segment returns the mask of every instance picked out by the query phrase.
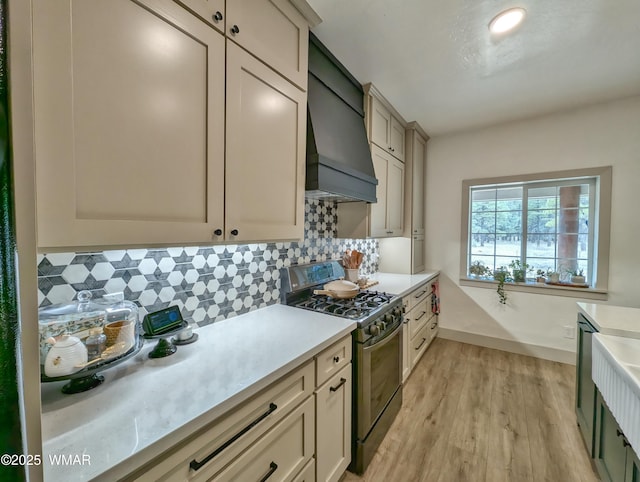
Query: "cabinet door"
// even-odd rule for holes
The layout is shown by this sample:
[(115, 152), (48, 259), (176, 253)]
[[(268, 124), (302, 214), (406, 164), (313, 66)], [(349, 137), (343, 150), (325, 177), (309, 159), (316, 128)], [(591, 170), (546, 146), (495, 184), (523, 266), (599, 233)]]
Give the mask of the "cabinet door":
[(405, 382), (409, 375), (411, 371), (410, 357), (409, 334), (409, 315), (405, 313), (405, 317), (402, 331), (403, 331), (402, 349), (403, 371), (402, 381)]
[(576, 410), (577, 422), (581, 430), (582, 435), (590, 455), (593, 456), (594, 444), (595, 414), (595, 403), (597, 390), (592, 378), (592, 335), (595, 329), (579, 315), (578, 321), (577, 340), (576, 377)]
[(396, 159), (391, 159), (387, 172), (388, 176), (387, 183), (387, 226), (390, 236), (400, 236), (403, 234), (404, 220), (404, 176), (405, 168), (404, 163)]
[(424, 235), (414, 235), (412, 239), (412, 273), (419, 273), (425, 270), (425, 239)]
[(378, 184), (376, 189), (377, 203), (370, 204), (370, 233), (371, 237), (386, 237), (391, 233), (387, 227), (387, 197), (388, 185), (387, 181), (388, 175), (388, 167), (391, 157), (388, 153), (376, 145), (372, 145), (372, 157), (374, 169)]
[(391, 148), (391, 113), (378, 99), (372, 96), (370, 97), (371, 107), (370, 120), (371, 118), (371, 137), (370, 141), (377, 145), (385, 151), (389, 152)]
[(625, 482), (640, 482), (640, 461), (631, 447), (627, 447), (627, 459), (625, 475), (626, 474)]
[(352, 405), (351, 373), (352, 367), (350, 363), (331, 379), (316, 392), (316, 481), (321, 482), (329, 481), (334, 482), (340, 479), (350, 462), (351, 458), (351, 415)]
[(614, 418), (606, 405), (598, 391), (596, 402), (596, 440), (594, 458), (598, 472), (603, 482), (617, 482), (625, 480), (626, 448), (623, 444), (624, 438)]
[(227, 13), (226, 30), (227, 36), (284, 76), (303, 90), (307, 90), (308, 66), (308, 23), (288, 0), (234, 0), (227, 3)]
[(226, 166), (226, 236), (229, 241), (299, 239), (303, 238), (304, 218), (304, 195), (306, 112), (306, 94), (232, 42), (227, 40), (227, 94), (226, 117), (227, 121)]
[(412, 147), (412, 160), (413, 164), (412, 171), (412, 235), (421, 235), (425, 234), (425, 190), (426, 146), (426, 142), (414, 132)]
[(221, 35), (173, 1), (81, 0), (58, 2), (33, 0), (35, 127), (38, 224), (38, 243), (41, 248), (127, 245), (178, 244), (212, 241), (214, 229), (223, 229), (224, 181), (224, 40)]
[(395, 117), (391, 116), (390, 129), (390, 150), (393, 156), (400, 160), (404, 162), (405, 154), (405, 128)]
[(181, 4), (222, 33), (225, 33), (225, 0), (175, 0)]

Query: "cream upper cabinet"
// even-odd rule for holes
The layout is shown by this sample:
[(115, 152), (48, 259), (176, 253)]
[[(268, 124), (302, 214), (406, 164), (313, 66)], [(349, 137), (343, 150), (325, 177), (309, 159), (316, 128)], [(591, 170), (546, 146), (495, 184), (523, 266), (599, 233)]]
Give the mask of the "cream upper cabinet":
[(375, 173), (378, 180), (377, 195), (378, 202), (370, 205), (370, 237), (377, 237), (402, 236), (404, 209), (404, 164), (376, 145), (372, 145), (372, 156)]
[(287, 0), (231, 0), (227, 4), (226, 35), (241, 46), (287, 78), (300, 88), (306, 91), (308, 72), (308, 22), (295, 7)]
[(222, 33), (225, 33), (225, 0), (175, 0), (198, 16), (210, 25)]
[(385, 106), (385, 103), (374, 95), (368, 97), (369, 120), (370, 126), (370, 141), (400, 160), (404, 162), (405, 140), (405, 130), (404, 126), (392, 113), (390, 109)]
[(249, 240), (302, 238), (304, 226), (304, 205), (305, 145), (304, 140), (306, 133), (306, 94), (232, 42), (227, 41), (227, 92), (226, 197), (226, 232), (228, 240), (245, 239)]
[[(72, 0), (65, 2), (34, 0), (34, 79), (38, 244), (40, 248), (175, 245), (232, 241), (260, 241), (302, 238), (303, 232), (305, 118), (306, 93), (298, 87), (306, 84), (308, 23), (286, 0), (263, 0), (230, 2), (248, 25), (259, 24), (253, 35), (264, 36), (264, 49), (251, 52), (268, 57), (261, 62), (213, 29), (229, 24), (222, 0), (167, 0)], [(266, 64), (292, 79), (296, 76), (273, 60), (289, 51), (272, 40), (273, 32), (283, 33), (288, 18), (295, 18), (297, 35), (295, 43), (298, 68), (303, 70), (305, 80), (296, 87)], [(223, 18), (215, 23), (218, 11)]]
[(426, 201), (425, 192), (426, 176), (425, 178), (426, 168), (426, 140), (416, 132), (412, 137), (412, 172), (411, 181), (412, 185), (411, 224), (411, 231), (413, 235), (423, 235), (425, 232), (425, 205)]
[(144, 1), (116, 0), (105, 2), (94, 0), (75, 0), (64, 2), (37, 0), (34, 4), (34, 76), (38, 238), (39, 247), (132, 245), (212, 240), (212, 231), (223, 228), (224, 204), (224, 37), (171, 0)]

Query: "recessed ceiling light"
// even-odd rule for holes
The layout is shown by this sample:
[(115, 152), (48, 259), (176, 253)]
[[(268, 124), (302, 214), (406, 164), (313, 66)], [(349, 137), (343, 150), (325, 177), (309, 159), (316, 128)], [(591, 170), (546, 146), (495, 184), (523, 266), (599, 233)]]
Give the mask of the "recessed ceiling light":
[(513, 29), (522, 22), (526, 13), (526, 9), (517, 7), (519, 8), (511, 8), (500, 13), (493, 18), (489, 24), (489, 29), (491, 33), (498, 34), (507, 32)]

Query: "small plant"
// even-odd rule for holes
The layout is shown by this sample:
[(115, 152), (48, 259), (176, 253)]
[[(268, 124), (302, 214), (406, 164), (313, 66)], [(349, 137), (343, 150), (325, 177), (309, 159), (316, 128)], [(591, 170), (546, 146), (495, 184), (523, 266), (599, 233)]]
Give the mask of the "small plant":
[(476, 261), (469, 266), (469, 271), (470, 275), (474, 275), (476, 277), (480, 277), (489, 276), (491, 273), (491, 269), (483, 264), (479, 261)]
[(577, 269), (572, 272), (572, 276), (578, 276), (583, 277), (584, 275), (584, 269)]
[(546, 278), (547, 282), (552, 283), (558, 283), (560, 280), (560, 273), (557, 271), (550, 269), (546, 271)]
[(499, 302), (502, 304), (506, 304), (507, 296), (506, 292), (504, 289), (504, 283), (508, 281), (512, 281), (511, 275), (509, 271), (506, 267), (502, 266), (492, 273), (494, 278), (498, 283), (497, 291), (499, 298)]
[(546, 279), (546, 273), (549, 272), (542, 269), (538, 269), (536, 272), (536, 282), (540, 283), (544, 283)]
[(518, 259), (515, 260), (512, 260), (509, 266), (512, 268), (513, 278), (514, 282), (526, 282), (526, 273), (532, 271), (532, 268), (527, 263), (523, 263)]

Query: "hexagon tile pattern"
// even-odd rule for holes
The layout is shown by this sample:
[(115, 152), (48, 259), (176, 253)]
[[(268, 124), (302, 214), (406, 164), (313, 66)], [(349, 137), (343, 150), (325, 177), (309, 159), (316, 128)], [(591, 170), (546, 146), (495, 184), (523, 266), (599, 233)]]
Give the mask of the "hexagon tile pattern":
[(230, 245), (120, 250), (84, 253), (51, 253), (38, 256), (39, 307), (71, 302), (80, 290), (91, 290), (96, 298), (107, 293), (124, 292), (126, 299), (136, 302), (141, 308), (141, 315), (177, 304), (186, 320), (193, 320), (201, 326), (279, 302), (280, 293), (280, 268), (292, 264), (340, 258), (346, 249), (354, 248), (365, 253), (365, 259), (360, 271), (364, 274), (372, 274), (378, 270), (379, 241), (371, 239), (336, 239), (337, 203), (314, 200), (307, 200), (305, 204), (305, 228), (303, 241), (240, 245)]

